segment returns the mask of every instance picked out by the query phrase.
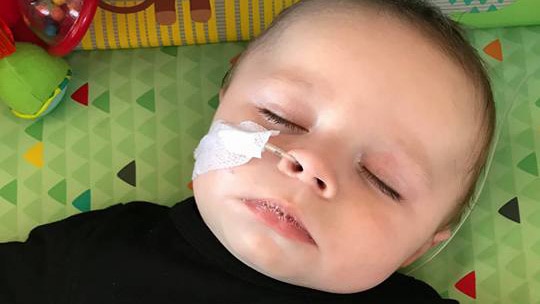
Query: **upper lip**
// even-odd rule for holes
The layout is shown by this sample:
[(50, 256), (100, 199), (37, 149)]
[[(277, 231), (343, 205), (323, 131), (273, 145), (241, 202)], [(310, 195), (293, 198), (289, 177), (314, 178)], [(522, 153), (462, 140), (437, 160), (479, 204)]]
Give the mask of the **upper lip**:
[(241, 200), (247, 203), (247, 201), (259, 203), (267, 202), (268, 203), (279, 208), (282, 211), (293, 218), (296, 223), (313, 239), (310, 233), (304, 224), (299, 214), (292, 205), (292, 204), (285, 200), (273, 198), (256, 198), (249, 197)]

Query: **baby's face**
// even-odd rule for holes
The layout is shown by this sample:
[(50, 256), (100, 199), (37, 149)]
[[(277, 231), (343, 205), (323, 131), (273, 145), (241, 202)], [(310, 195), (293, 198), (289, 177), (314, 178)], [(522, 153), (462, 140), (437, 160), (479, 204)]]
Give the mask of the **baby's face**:
[(194, 180), (195, 197), (203, 218), (215, 235), (232, 254), (251, 267), (276, 279), (298, 285), (334, 292), (353, 292), (367, 289), (379, 283), (401, 266), (410, 263), (433, 245), (449, 236), (448, 230), (437, 230), (456, 205), (457, 198), (461, 191), (476, 128), (473, 111), (473, 91), (464, 73), (421, 35), (397, 22), (382, 17), (366, 16), (353, 22), (341, 16), (328, 16), (297, 21), (284, 31), (271, 50), (258, 49), (243, 59), (227, 91), (223, 92), (215, 118), (234, 123), (249, 120), (282, 133), (270, 139), (271, 143), (287, 151), (300, 162), (301, 170), (265, 151), (262, 158), (231, 169), (211, 171)]

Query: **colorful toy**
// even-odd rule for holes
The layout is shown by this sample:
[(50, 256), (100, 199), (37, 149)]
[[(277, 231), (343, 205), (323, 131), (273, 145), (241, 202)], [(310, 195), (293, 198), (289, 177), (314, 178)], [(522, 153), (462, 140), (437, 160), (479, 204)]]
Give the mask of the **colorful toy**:
[(86, 32), (93, 18), (97, 8), (98, 0), (2, 0), (2, 9), (0, 12), (0, 19), (3, 19), (14, 34), (15, 41), (30, 42), (44, 47), (51, 55), (62, 56), (70, 52), (80, 41)]
[(14, 115), (27, 119), (35, 119), (48, 113), (63, 99), (71, 74), (68, 64), (61, 58), (51, 56), (40, 47), (29, 43), (16, 43), (6, 23), (0, 19), (0, 101), (8, 105)]

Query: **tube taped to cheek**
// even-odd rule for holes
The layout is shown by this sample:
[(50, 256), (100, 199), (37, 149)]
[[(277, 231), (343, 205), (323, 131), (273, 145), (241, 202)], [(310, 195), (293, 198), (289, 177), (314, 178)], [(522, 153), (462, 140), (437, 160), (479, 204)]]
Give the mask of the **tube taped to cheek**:
[(267, 142), (271, 136), (279, 135), (279, 131), (275, 130), (268, 130), (254, 122), (250, 121), (244, 121), (237, 125), (229, 124), (217, 119), (211, 126), (208, 134), (203, 137), (194, 152), (195, 162), (192, 179), (211, 170), (224, 169), (242, 165), (250, 161), (253, 157), (260, 158)]

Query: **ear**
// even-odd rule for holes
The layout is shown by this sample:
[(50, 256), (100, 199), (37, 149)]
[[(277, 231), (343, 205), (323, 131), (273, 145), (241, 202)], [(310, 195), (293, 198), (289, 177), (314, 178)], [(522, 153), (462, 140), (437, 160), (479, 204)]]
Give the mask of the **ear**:
[(410, 265), (430, 249), (433, 247), (446, 240), (449, 239), (452, 234), (450, 227), (444, 229), (437, 232), (431, 237), (414, 253), (409, 257), (402, 263), (401, 267), (405, 267)]

